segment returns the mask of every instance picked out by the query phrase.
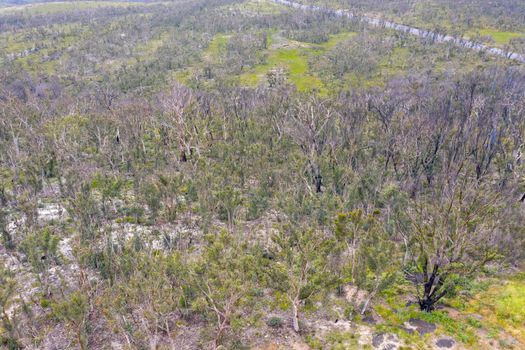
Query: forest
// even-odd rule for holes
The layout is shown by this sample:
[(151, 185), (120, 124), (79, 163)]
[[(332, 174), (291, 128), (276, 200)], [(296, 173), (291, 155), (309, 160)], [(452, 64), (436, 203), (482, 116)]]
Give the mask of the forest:
[[(512, 57), (403, 32), (359, 19), (375, 18), (449, 36), (525, 57), (525, 2), (518, 0), (435, 0), (297, 0), (292, 2), (329, 10), (315, 11), (270, 0), (74, 1), (0, 1), (0, 349), (160, 349), (254, 349), (525, 349), (525, 64)], [(352, 11), (354, 17), (334, 15), (337, 10)]]

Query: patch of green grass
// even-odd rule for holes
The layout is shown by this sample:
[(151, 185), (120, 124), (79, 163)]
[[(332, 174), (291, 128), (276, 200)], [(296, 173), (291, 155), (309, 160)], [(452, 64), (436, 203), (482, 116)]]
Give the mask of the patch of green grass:
[(412, 338), (399, 328), (399, 327), (412, 318), (419, 319), (431, 323), (436, 324), (438, 328), (437, 332), (443, 332), (466, 344), (472, 345), (477, 343), (477, 339), (475, 329), (479, 328), (478, 324), (473, 325), (466, 320), (460, 319), (455, 319), (449, 316), (447, 312), (437, 310), (431, 313), (419, 311), (416, 306), (397, 308), (395, 310), (389, 307), (381, 305), (376, 305), (375, 310), (385, 321), (384, 327), (391, 331), (393, 330), (404, 338), (408, 340)]
[(203, 56), (205, 60), (212, 61), (217, 61), (225, 50), (231, 35), (221, 34), (216, 34), (211, 41), (208, 47), (205, 51)]
[(523, 326), (525, 323), (525, 273), (507, 281), (499, 281), (495, 283), (485, 291), (479, 293), (469, 302), (465, 305), (465, 311), (480, 314), (489, 322), (502, 328), (509, 333), (523, 344), (525, 344), (525, 329)]
[(424, 349), (428, 347), (425, 343), (425, 339), (421, 337), (416, 333), (411, 334), (402, 329), (398, 326), (394, 326), (389, 324), (379, 324), (375, 326), (376, 333), (388, 333), (395, 334), (407, 344), (409, 344), (417, 349)]
[(482, 29), (478, 31), (481, 36), (490, 36), (494, 40), (496, 44), (503, 45), (508, 44), (512, 39), (516, 38), (525, 37), (525, 33), (514, 32), (500, 31), (493, 29)]
[(386, 57), (380, 64), (381, 70), (384, 75), (389, 75), (389, 76), (401, 73), (407, 70), (408, 61), (410, 54), (410, 50), (405, 47), (397, 47), (392, 50), (390, 55)]
[(471, 326), (475, 328), (482, 328), (482, 324), (479, 320), (469, 316), (469, 317), (466, 318), (467, 323)]
[(463, 343), (472, 345), (477, 342), (477, 338), (473, 328), (470, 324), (450, 317), (447, 312), (437, 310), (430, 313), (417, 311), (410, 313), (410, 318), (417, 318), (430, 323), (433, 323), (441, 327), (445, 333), (452, 336)]
[(291, 305), (288, 299), (285, 294), (282, 293), (277, 291), (278, 292), (275, 292), (273, 300), (272, 300), (270, 305), (272, 309), (278, 309), (284, 311), (286, 311), (290, 309)]
[(386, 324), (394, 326), (400, 325), (405, 321), (402, 314), (396, 313), (392, 308), (381, 305), (376, 305), (374, 308), (377, 313), (385, 320)]
[(359, 337), (355, 334), (351, 332), (347, 332), (334, 330), (328, 333), (325, 337), (326, 341), (330, 345), (329, 349), (342, 349), (340, 350), (356, 348), (358, 344), (358, 339)]
[(334, 48), (337, 45), (342, 42), (350, 39), (356, 35), (358, 33), (352, 32), (340, 32), (342, 33), (334, 34), (330, 35), (330, 37), (328, 41), (319, 45), (318, 46), (324, 50), (330, 50)]
[(311, 335), (307, 335), (305, 339), (306, 342), (311, 349), (318, 350), (322, 350), (323, 348), (323, 344), (320, 339), (317, 338)]
[(271, 69), (281, 67), (285, 69), (288, 75), (289, 81), (295, 85), (299, 91), (310, 91), (316, 89), (320, 91), (324, 88), (320, 79), (309, 72), (308, 56), (304, 49), (295, 49), (279, 49), (271, 52), (268, 56), (265, 64), (259, 65), (250, 71), (241, 75), (239, 78), (241, 85), (255, 86)]
[(174, 72), (172, 75), (174, 80), (184, 84), (187, 84), (190, 78), (192, 73), (190, 69), (189, 68), (183, 70)]
[(265, 64), (258, 65), (248, 72), (244, 73), (239, 78), (240, 85), (251, 86), (256, 86), (272, 68), (282, 67), (287, 72), (288, 80), (296, 86), (299, 91), (308, 91), (317, 90), (322, 94), (326, 94), (328, 90), (322, 81), (314, 74), (310, 70), (308, 60), (312, 57), (320, 55), (333, 48), (339, 43), (352, 37), (357, 33), (351, 32), (345, 32), (337, 34), (331, 35), (328, 41), (318, 45), (289, 41), (288, 46), (275, 49), (269, 51)]

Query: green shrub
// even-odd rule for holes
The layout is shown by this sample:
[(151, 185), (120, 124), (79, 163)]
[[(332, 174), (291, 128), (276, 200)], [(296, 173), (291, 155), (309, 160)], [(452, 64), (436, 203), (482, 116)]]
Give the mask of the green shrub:
[(282, 326), (282, 322), (281, 318), (280, 318), (276, 316), (271, 316), (273, 317), (268, 318), (267, 322), (266, 322), (269, 327), (275, 328), (279, 328)]
[(480, 328), (482, 327), (482, 323), (478, 320), (474, 318), (470, 317), (467, 318), (467, 323), (471, 326), (475, 328)]

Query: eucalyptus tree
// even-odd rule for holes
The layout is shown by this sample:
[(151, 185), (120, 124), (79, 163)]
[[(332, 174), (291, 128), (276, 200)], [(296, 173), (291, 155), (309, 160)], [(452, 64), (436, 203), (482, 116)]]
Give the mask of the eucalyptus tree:
[(249, 247), (242, 237), (232, 235), (225, 230), (217, 234), (211, 234), (206, 237), (206, 244), (202, 256), (189, 266), (189, 281), (196, 294), (196, 298), (191, 303), (193, 309), (202, 312), (209, 317), (210, 322), (214, 325), (214, 334), (213, 343), (216, 349), (222, 342), (227, 332), (232, 329), (234, 324), (239, 324), (247, 311), (253, 310), (253, 292), (257, 284), (257, 278), (255, 256), (250, 253)]
[(271, 259), (267, 266), (270, 285), (274, 290), (282, 292), (287, 298), (290, 303), (292, 312), (292, 326), (295, 332), (300, 332), (300, 315), (303, 304), (314, 297), (327, 291), (335, 284), (336, 279), (330, 271), (329, 259), (326, 258), (331, 252), (334, 246), (334, 240), (329, 238), (321, 231), (299, 227), (283, 227), (278, 233), (272, 236)]
[(408, 236), (410, 237), (412, 262), (407, 268), (407, 276), (416, 286), (416, 294), (421, 310), (429, 312), (435, 309), (437, 303), (444, 297), (455, 292), (457, 278), (475, 278), (484, 266), (498, 257), (496, 245), (498, 232), (497, 228), (502, 218), (499, 214), (501, 207), (500, 195), (485, 184), (459, 177), (455, 182), (446, 184), (435, 190), (428, 196), (422, 196), (414, 200), (408, 212), (410, 226)]

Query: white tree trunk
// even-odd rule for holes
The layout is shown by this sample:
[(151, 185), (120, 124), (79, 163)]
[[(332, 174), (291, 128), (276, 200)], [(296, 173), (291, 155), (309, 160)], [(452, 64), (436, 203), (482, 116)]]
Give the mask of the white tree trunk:
[(292, 304), (293, 310), (293, 328), (296, 333), (299, 333), (300, 329), (299, 326), (298, 307), (299, 302), (296, 298), (296, 300), (294, 300)]

